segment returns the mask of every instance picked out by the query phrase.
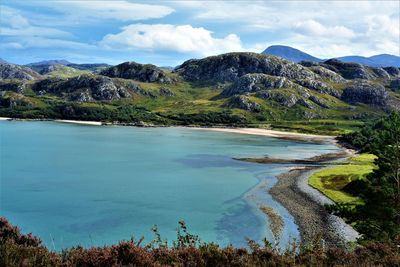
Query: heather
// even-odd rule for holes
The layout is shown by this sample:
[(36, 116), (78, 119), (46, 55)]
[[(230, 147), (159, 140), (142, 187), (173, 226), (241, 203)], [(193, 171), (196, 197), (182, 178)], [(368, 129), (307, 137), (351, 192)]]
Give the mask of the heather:
[(261, 245), (249, 241), (247, 248), (221, 247), (213, 243), (204, 243), (196, 236), (189, 233), (184, 222), (180, 222), (176, 239), (170, 247), (165, 243), (158, 233), (157, 228), (153, 229), (156, 236), (155, 240), (145, 245), (142, 240), (126, 240), (112, 246), (86, 248), (74, 247), (58, 253), (50, 251), (44, 246), (39, 239), (29, 234), (24, 236), (17, 227), (11, 225), (5, 218), (0, 218), (0, 266), (396, 266), (400, 264), (399, 238), (389, 242), (369, 242), (351, 249), (334, 247), (326, 248), (317, 238), (307, 246), (293, 246), (284, 251), (281, 251), (266, 241)]

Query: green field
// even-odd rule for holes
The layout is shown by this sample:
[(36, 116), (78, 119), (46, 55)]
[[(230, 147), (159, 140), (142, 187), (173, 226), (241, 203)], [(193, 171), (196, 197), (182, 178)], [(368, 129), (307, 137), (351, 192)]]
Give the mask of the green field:
[(356, 204), (362, 202), (359, 198), (348, 193), (343, 190), (346, 185), (355, 180), (364, 179), (366, 175), (373, 171), (375, 166), (373, 162), (376, 157), (371, 154), (360, 154), (349, 159), (346, 163), (347, 164), (323, 169), (314, 173), (309, 179), (308, 183), (310, 185), (318, 190), (335, 202), (343, 204)]

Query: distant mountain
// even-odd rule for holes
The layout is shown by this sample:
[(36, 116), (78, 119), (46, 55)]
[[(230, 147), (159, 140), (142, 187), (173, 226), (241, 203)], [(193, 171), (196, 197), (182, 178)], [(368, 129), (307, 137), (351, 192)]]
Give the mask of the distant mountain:
[[(372, 57), (355, 56), (350, 56), (340, 57), (334, 58), (344, 62), (349, 62), (358, 63), (372, 67), (400, 67), (400, 57), (398, 56), (387, 54), (379, 54), (381, 55), (370, 56)], [(324, 59), (320, 59), (294, 48), (288, 46), (278, 45), (273, 45), (264, 50), (261, 54), (268, 54), (277, 56), (297, 63), (301, 61), (321, 62), (326, 60)]]
[(277, 56), (297, 63), (301, 61), (306, 61), (321, 62), (322, 60), (299, 50), (288, 46), (278, 45), (274, 45), (267, 48), (267, 49), (262, 52), (262, 54), (267, 54)]
[(111, 67), (111, 65), (104, 63), (83, 64), (79, 64), (71, 63), (66, 65), (69, 67), (74, 68), (80, 70), (85, 70), (93, 72), (98, 72), (106, 68)]
[(30, 66), (43, 65), (53, 65), (57, 64), (61, 65), (65, 65), (74, 64), (66, 60), (45, 60), (43, 61), (42, 61), (26, 64), (26, 66)]
[(398, 56), (386, 54), (380, 54), (382, 55), (377, 55), (369, 57), (355, 56), (349, 56), (336, 58), (344, 62), (354, 62), (374, 67), (390, 67), (388, 66), (400, 67), (400, 57)]
[(0, 64), (6, 64), (9, 63), (5, 60), (1, 58), (0, 59)]

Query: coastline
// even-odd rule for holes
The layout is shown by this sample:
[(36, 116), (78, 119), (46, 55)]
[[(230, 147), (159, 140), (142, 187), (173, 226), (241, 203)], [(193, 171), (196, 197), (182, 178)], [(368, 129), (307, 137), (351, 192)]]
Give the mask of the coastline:
[(54, 120), (55, 122), (66, 123), (76, 124), (87, 125), (94, 125), (99, 126), (103, 125), (103, 123), (98, 121), (87, 121), (71, 120)]
[[(309, 163), (303, 162), (298, 162), (296, 167), (288, 167), (289, 171), (281, 174), (277, 176), (278, 181), (269, 191), (273, 198), (277, 201), (289, 211), (295, 219), (296, 224), (299, 228), (301, 240), (306, 243), (313, 237), (320, 236), (327, 244), (345, 246), (347, 242), (355, 241), (358, 237), (358, 233), (342, 219), (327, 212), (324, 207), (325, 204), (334, 204), (331, 200), (317, 190), (308, 185), (308, 179), (316, 169), (331, 167), (322, 165), (310, 167), (304, 166)], [(342, 149), (343, 153), (321, 155), (315, 158), (324, 162), (336, 160), (341, 161), (351, 156), (354, 152), (343, 147), (336, 141), (335, 137), (320, 135), (296, 133), (256, 128), (229, 128), (195, 127), (172, 126), (192, 129), (242, 134), (263, 136), (296, 141), (316, 143), (327, 143), (334, 144)], [(45, 120), (54, 122), (96, 126), (109, 125), (121, 125), (119, 124), (108, 124), (98, 121), (60, 120)], [(262, 163), (274, 163), (268, 160), (262, 159), (247, 159), (247, 161)], [(0, 117), (0, 121), (25, 121), (25, 119), (19, 119)], [(280, 225), (275, 225), (278, 230)], [(280, 221), (276, 219), (271, 221)]]
[(192, 129), (199, 130), (203, 130), (220, 132), (235, 133), (249, 135), (254, 135), (271, 137), (296, 141), (308, 142), (317, 143), (336, 143), (335, 137), (331, 136), (311, 134), (300, 133), (281, 131), (267, 129), (255, 128), (238, 128), (228, 127), (224, 128), (220, 127), (207, 127), (189, 126), (173, 125), (169, 126), (161, 125), (150, 125), (138, 123), (129, 124), (123, 123), (108, 123), (100, 121), (67, 120), (59, 119), (26, 119), (6, 117), (0, 117), (0, 121), (49, 121), (65, 123), (78, 124), (83, 125), (110, 126), (120, 126), (143, 127), (175, 127)]
[(345, 247), (347, 243), (356, 241), (359, 235), (351, 226), (347, 224), (339, 217), (328, 213), (324, 207), (327, 204), (333, 204), (333, 201), (328, 198), (317, 190), (308, 185), (308, 178), (316, 171), (321, 169), (321, 167), (299, 167), (301, 168), (291, 170), (278, 176), (278, 182), (270, 189), (269, 193), (290, 212), (295, 219), (295, 221), (299, 228), (302, 243), (316, 242), (316, 237), (322, 238), (327, 245)]
[(214, 131), (218, 132), (235, 133), (249, 135), (254, 135), (270, 137), (297, 141), (317, 143), (333, 143), (333, 144), (337, 143), (334, 136), (319, 135), (313, 134), (298, 133), (273, 130), (257, 128), (231, 128), (209, 127), (187, 127), (190, 128), (200, 130)]
[(334, 204), (334, 202), (319, 191), (311, 187), (308, 183), (309, 177), (316, 171), (325, 168), (331, 167), (323, 164), (324, 162), (335, 161), (342, 161), (355, 154), (355, 151), (346, 148), (339, 144), (334, 136), (329, 136), (284, 132), (280, 131), (251, 128), (195, 128), (195, 129), (244, 134), (264, 136), (298, 141), (318, 143), (326, 143), (335, 144), (343, 151), (339, 153), (325, 154), (309, 159), (301, 160), (298, 162), (286, 162), (287, 160), (260, 158), (247, 158), (239, 160), (264, 164), (273, 163), (287, 163), (298, 164), (298, 166), (288, 168), (288, 171), (277, 176), (278, 181), (269, 191), (273, 198), (288, 210), (291, 215), (295, 218), (295, 222), (299, 228), (301, 241), (306, 244), (315, 241), (316, 236), (322, 238), (327, 245), (346, 247), (349, 242), (355, 242), (360, 234), (356, 231), (341, 218), (327, 212), (324, 206), (328, 204)]
[(85, 125), (94, 125), (99, 126), (104, 125), (104, 123), (100, 121), (90, 121), (72, 120), (46, 119), (24, 119), (16, 118), (4, 117), (0, 117), (0, 121), (50, 121), (63, 123), (67, 123)]

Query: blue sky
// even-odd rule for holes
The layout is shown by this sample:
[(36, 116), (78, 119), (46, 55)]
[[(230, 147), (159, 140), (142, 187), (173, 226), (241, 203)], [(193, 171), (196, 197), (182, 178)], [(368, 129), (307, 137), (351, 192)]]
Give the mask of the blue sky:
[(115, 64), (125, 61), (133, 61), (169, 66), (174, 66), (188, 59), (235, 51), (247, 51), (260, 52), (270, 45), (279, 44), (292, 46), (318, 57), (327, 58), (357, 54), (367, 56), (384, 53), (400, 55), (400, 1), (182, 1), (89, 1), (3, 0), (0, 4), (0, 57), (10, 62), (21, 64), (50, 59), (64, 59), (78, 63), (90, 63), (101, 62)]

